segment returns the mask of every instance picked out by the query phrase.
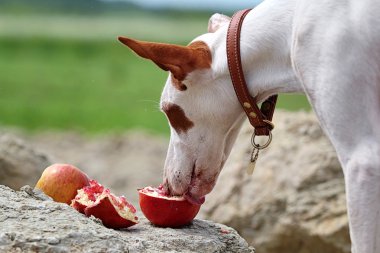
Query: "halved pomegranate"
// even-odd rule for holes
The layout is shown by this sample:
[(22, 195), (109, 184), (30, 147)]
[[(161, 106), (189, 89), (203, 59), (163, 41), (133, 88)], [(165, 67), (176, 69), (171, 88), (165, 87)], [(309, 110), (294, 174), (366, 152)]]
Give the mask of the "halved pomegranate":
[(79, 190), (76, 196), (72, 201), (71, 206), (80, 212), (85, 214), (87, 216), (93, 216), (100, 219), (104, 226), (111, 228), (126, 228), (138, 223), (138, 218), (136, 215), (136, 209), (122, 196), (118, 197), (111, 193), (109, 189), (105, 188), (94, 180), (90, 180), (90, 185)]
[(178, 227), (186, 225), (190, 223), (195, 217), (199, 211), (201, 205), (194, 204), (187, 201), (184, 197), (178, 196), (170, 196), (166, 195), (162, 189), (162, 186), (156, 188), (149, 186), (139, 190), (139, 201), (140, 207), (143, 213), (149, 221), (155, 225), (162, 227)]

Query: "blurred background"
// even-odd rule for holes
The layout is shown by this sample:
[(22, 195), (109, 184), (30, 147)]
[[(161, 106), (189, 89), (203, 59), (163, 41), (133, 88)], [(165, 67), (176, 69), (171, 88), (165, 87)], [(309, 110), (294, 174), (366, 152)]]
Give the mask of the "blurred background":
[[(133, 37), (138, 39), (181, 44), (185, 45), (195, 37), (206, 32), (209, 17), (216, 12), (232, 15), (238, 9), (252, 7), (261, 2), (257, 0), (222, 1), (210, 0), (185, 1), (173, 0), (150, 0), (146, 1), (134, 0), (117, 1), (105, 0), (0, 0), (0, 126), (16, 126), (30, 131), (51, 130), (73, 130), (91, 134), (95, 133), (120, 132), (136, 128), (156, 134), (168, 136), (169, 132), (165, 117), (158, 110), (159, 99), (167, 74), (148, 61), (138, 58), (116, 40), (117, 36), (122, 35)], [(279, 107), (290, 110), (309, 109), (308, 101), (302, 96), (282, 95), (279, 100)]]

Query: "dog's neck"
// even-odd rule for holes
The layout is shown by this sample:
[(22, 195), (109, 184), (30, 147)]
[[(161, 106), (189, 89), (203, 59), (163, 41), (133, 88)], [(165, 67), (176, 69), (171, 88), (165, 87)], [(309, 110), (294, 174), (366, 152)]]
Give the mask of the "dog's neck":
[[(252, 96), (259, 102), (271, 95), (279, 93), (295, 93), (302, 92), (302, 88), (296, 76), (292, 66), (291, 55), (292, 22), (294, 9), (294, 1), (275, 1), (267, 0), (261, 4), (249, 13), (243, 23), (241, 35), (241, 55), (244, 72), (248, 87)], [(229, 75), (226, 57), (226, 42), (227, 26), (217, 31), (216, 36), (214, 56), (216, 59), (216, 66), (214, 66), (217, 70)]]

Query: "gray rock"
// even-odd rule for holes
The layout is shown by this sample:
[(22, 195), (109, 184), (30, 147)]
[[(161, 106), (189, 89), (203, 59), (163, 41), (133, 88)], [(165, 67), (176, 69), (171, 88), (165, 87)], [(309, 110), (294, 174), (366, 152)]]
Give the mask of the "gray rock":
[(245, 172), (251, 150), (250, 140), (252, 129), (248, 123), (244, 125), (230, 156), (213, 191), (208, 197), (202, 209), (202, 217), (231, 226), (237, 230), (250, 244), (254, 244), (260, 253), (292, 253), (296, 252), (311, 253), (350, 253), (350, 243), (347, 218), (343, 174), (335, 152), (330, 143), (324, 135), (314, 115), (306, 112), (292, 113), (279, 111), (275, 113), (275, 128), (273, 132), (273, 141), (269, 148), (260, 152), (254, 175), (249, 175)]
[(0, 133), (0, 184), (6, 185), (14, 189), (18, 189), (22, 186), (26, 184), (34, 185), (37, 181), (42, 172), (50, 163), (49, 159), (43, 154), (35, 150), (20, 139), (10, 134), (4, 134)]
[(180, 229), (160, 228), (152, 226), (146, 219), (142, 218), (139, 224), (124, 230), (117, 230), (107, 229), (96, 220), (86, 217), (67, 205), (41, 198), (41, 193), (35, 193), (25, 186), (22, 191), (15, 191), (5, 186), (0, 185), (0, 252), (89, 252), (93, 253), (100, 252), (201, 252), (224, 252), (245, 253), (254, 252), (254, 249), (249, 247), (246, 241), (239, 236), (235, 230), (226, 226), (203, 220), (196, 220), (190, 225)]

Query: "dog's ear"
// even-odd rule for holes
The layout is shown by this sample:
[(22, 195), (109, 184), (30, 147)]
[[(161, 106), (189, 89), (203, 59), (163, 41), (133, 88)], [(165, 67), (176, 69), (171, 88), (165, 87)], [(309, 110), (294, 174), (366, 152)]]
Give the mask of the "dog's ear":
[(177, 45), (160, 43), (140, 41), (124, 37), (118, 37), (119, 41), (126, 45), (141, 57), (151, 60), (162, 69), (166, 71), (170, 71), (175, 78), (179, 80), (184, 80), (187, 74), (196, 69), (209, 68), (211, 65), (211, 54), (207, 45), (203, 42), (195, 42), (187, 46), (181, 46)]
[(230, 22), (231, 18), (227, 16), (217, 13), (215, 14), (213, 14), (209, 20), (208, 27), (208, 32), (211, 33), (215, 32), (216, 31), (221, 27), (224, 25), (228, 24)]

